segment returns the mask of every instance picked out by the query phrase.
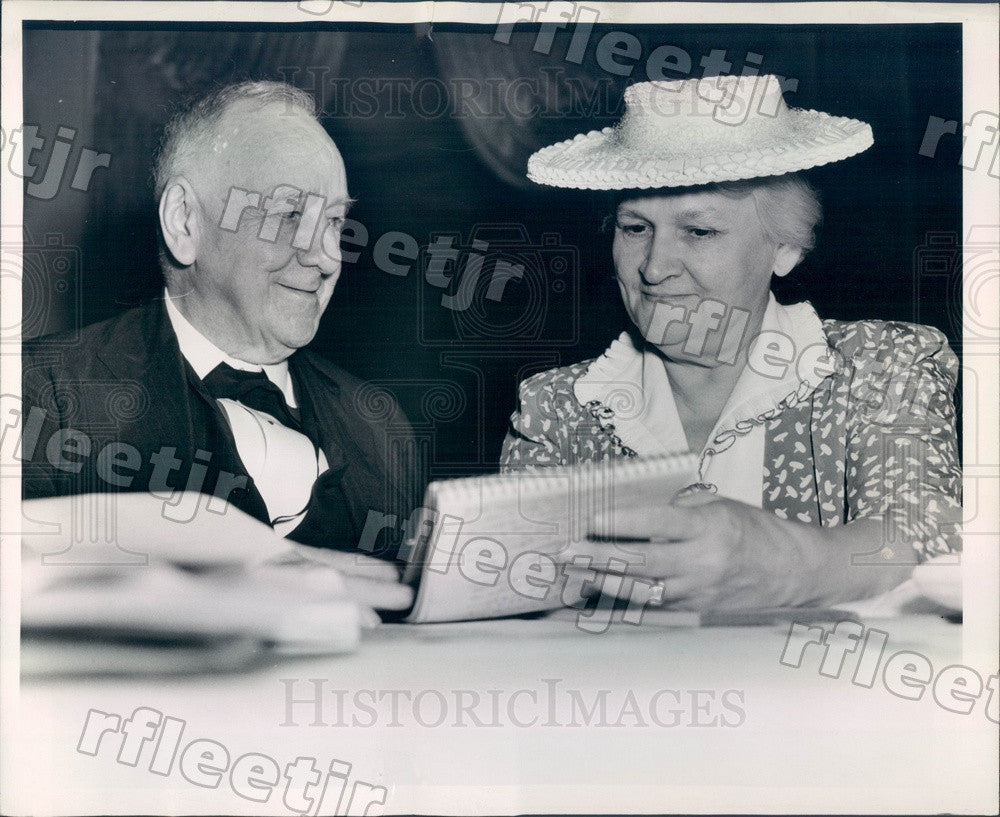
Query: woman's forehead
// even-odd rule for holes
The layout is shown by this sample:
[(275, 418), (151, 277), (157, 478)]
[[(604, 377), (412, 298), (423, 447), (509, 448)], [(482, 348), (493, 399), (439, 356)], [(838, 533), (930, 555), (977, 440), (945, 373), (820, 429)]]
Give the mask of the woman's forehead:
[(658, 191), (647, 195), (641, 194), (621, 200), (618, 205), (618, 213), (630, 211), (634, 212), (667, 215), (710, 214), (740, 214), (756, 212), (750, 196), (733, 196), (714, 190), (681, 191), (675, 192), (666, 192)]

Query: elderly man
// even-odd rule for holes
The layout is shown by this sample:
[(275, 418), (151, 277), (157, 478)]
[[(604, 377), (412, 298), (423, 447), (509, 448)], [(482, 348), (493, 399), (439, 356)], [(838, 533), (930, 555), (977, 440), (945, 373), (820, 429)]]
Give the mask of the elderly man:
[[(272, 82), (250, 82), (221, 88), (174, 117), (168, 125), (155, 171), (165, 291), (161, 299), (84, 330), (78, 344), (56, 354), (45, 338), (24, 345), (24, 497), (28, 498), (108, 491), (147, 492), (164, 500), (164, 515), (176, 520), (196, 511), (179, 505), (201, 495), (210, 511), (233, 506), (272, 526), (279, 533), (301, 543), (343, 550), (358, 546), (370, 511), (405, 518), (415, 502), (417, 486), (406, 457), (409, 426), (401, 413), (377, 422), (364, 416), (357, 398), (363, 383), (319, 356), (301, 349), (313, 339), (341, 272), (340, 232), (350, 201), (342, 157), (316, 117), (312, 97), (290, 86)], [(366, 549), (387, 555), (387, 542), (366, 542)]]

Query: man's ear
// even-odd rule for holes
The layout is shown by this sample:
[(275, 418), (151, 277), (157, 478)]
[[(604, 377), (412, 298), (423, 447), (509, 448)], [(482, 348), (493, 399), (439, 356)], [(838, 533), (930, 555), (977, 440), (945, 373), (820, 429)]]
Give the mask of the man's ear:
[(773, 274), (779, 277), (783, 277), (789, 274), (794, 267), (800, 262), (804, 254), (802, 248), (787, 244), (779, 244), (776, 250), (774, 259)]
[(198, 209), (197, 201), (193, 188), (183, 176), (170, 180), (161, 195), (159, 203), (159, 219), (165, 244), (178, 263), (188, 267), (196, 261), (199, 236)]

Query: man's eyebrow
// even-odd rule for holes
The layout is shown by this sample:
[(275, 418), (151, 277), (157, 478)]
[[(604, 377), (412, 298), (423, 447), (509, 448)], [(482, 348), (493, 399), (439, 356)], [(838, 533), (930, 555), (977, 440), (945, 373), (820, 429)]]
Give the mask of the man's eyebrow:
[(343, 207), (346, 214), (357, 201), (354, 197), (342, 197), (329, 201), (326, 205), (324, 209), (327, 210), (338, 207)]

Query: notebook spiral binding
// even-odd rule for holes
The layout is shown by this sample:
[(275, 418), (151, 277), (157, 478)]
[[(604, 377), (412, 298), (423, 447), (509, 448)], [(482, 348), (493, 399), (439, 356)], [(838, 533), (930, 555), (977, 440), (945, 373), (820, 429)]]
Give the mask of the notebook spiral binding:
[[(582, 481), (599, 474), (613, 474), (616, 481), (622, 483), (640, 481), (647, 478), (671, 474), (690, 469), (697, 473), (698, 457), (692, 453), (684, 453), (643, 458), (613, 459), (590, 461), (569, 465), (532, 468), (493, 475), (465, 477), (432, 482), (436, 496), (446, 492), (451, 495), (460, 495), (474, 493), (490, 498), (506, 498), (517, 494), (522, 478), (532, 481), (546, 481), (569, 477)], [(538, 484), (538, 490), (545, 491), (545, 485)]]

